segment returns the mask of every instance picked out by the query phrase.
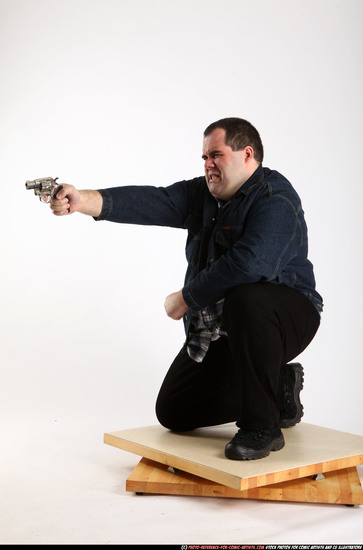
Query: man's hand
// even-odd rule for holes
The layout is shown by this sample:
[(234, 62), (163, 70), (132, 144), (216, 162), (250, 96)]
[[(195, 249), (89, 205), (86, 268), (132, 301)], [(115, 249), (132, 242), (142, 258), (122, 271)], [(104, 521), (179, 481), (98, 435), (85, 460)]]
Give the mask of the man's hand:
[(90, 190), (86, 190), (78, 191), (74, 186), (66, 184), (62, 184), (63, 188), (57, 193), (56, 198), (53, 198), (50, 202), (50, 207), (55, 215), (62, 216), (70, 213), (79, 212), (91, 216), (98, 217), (102, 210), (103, 200), (101, 195), (98, 191)]
[(78, 211), (78, 209), (80, 202), (80, 192), (73, 186), (66, 184), (62, 184), (62, 189), (57, 193), (56, 198), (53, 198), (50, 202), (50, 207), (55, 215), (61, 216)]
[(185, 302), (182, 295), (182, 290), (171, 294), (166, 298), (164, 305), (166, 312), (168, 316), (175, 320), (180, 320), (188, 309), (188, 307)]

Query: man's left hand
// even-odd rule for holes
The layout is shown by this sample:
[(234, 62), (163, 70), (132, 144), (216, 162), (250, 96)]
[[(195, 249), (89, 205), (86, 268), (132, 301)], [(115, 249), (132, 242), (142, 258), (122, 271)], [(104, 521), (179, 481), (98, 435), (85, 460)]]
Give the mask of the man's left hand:
[(165, 310), (168, 316), (175, 320), (180, 320), (188, 309), (188, 307), (185, 302), (182, 295), (182, 291), (180, 290), (169, 295), (166, 299), (164, 304)]

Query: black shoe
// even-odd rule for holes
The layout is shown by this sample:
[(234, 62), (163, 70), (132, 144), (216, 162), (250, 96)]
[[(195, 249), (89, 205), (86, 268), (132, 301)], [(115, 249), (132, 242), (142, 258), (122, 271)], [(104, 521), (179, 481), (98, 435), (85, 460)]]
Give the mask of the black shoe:
[(280, 412), (280, 428), (288, 428), (297, 424), (301, 419), (303, 415), (303, 407), (301, 403), (299, 394), (303, 387), (304, 374), (302, 365), (299, 363), (290, 363), (281, 367), (280, 382), (280, 402), (282, 405)]
[(283, 448), (285, 444), (284, 437), (279, 427), (275, 428), (253, 430), (240, 428), (236, 435), (233, 438), (225, 447), (225, 456), (230, 459), (235, 460), (250, 460), (263, 458), (269, 455), (270, 451), (277, 451)]

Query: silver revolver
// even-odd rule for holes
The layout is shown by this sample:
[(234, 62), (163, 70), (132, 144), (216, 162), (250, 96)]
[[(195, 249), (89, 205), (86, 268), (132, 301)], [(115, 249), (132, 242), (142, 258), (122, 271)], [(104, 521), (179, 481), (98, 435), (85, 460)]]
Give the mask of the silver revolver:
[[(63, 188), (63, 185), (57, 183), (57, 178), (54, 179), (50, 177), (45, 178), (40, 178), (33, 180), (27, 180), (25, 184), (27, 190), (34, 190), (34, 194), (39, 197), (40, 201), (44, 203), (49, 203), (51, 199), (56, 197), (58, 192)], [(70, 213), (70, 206), (68, 209), (68, 213)]]
[(54, 179), (50, 177), (40, 178), (33, 180), (27, 180), (25, 184), (27, 190), (34, 190), (34, 194), (39, 197), (40, 201), (44, 203), (49, 203), (52, 198), (56, 197), (57, 193), (61, 190), (63, 186), (56, 183), (58, 178)]

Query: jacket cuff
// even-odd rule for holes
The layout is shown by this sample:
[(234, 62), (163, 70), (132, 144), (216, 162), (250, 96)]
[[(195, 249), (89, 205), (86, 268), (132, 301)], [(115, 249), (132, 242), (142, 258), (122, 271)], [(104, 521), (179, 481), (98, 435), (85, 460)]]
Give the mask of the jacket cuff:
[(191, 293), (189, 284), (188, 286), (187, 284), (182, 290), (183, 299), (191, 311), (192, 310), (198, 310), (202, 309), (202, 306), (198, 303), (196, 302)]
[(111, 193), (107, 190), (106, 189), (102, 189), (97, 191), (101, 194), (103, 201), (102, 210), (99, 216), (94, 218), (95, 221), (105, 220), (109, 219), (108, 218), (111, 214), (113, 210), (113, 201)]

